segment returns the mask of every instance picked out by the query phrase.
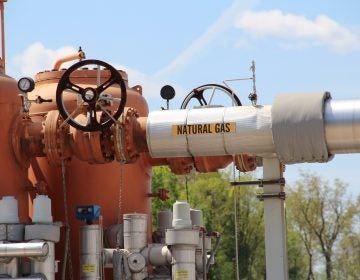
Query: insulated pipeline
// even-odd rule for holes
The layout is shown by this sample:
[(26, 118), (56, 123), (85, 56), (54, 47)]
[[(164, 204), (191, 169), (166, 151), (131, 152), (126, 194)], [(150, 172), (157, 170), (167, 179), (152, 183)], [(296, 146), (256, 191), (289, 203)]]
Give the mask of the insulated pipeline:
[[(187, 109), (189, 110), (171, 110), (152, 112), (148, 115), (147, 130), (147, 143), (152, 157), (178, 157), (201, 156), (232, 155), (245, 153), (264, 157), (276, 155), (272, 126), (272, 106), (243, 106), (242, 107)], [(318, 108), (323, 114), (325, 143), (330, 154), (360, 153), (360, 100), (338, 101), (327, 99), (324, 103), (323, 108)], [(308, 135), (298, 134), (299, 142)]]
[(275, 150), (272, 140), (271, 123), (271, 106), (246, 107), (242, 107), (215, 108), (180, 110), (153, 112), (149, 114), (147, 126), (147, 140), (149, 151), (152, 157), (178, 157), (201, 156), (212, 156), (244, 153), (263, 154), (273, 154)]

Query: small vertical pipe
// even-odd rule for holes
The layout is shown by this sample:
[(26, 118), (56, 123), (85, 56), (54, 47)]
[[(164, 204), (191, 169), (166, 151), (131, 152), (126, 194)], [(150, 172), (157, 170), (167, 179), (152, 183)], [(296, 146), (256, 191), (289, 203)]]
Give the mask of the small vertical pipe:
[(54, 242), (51, 242), (47, 241), (48, 249), (48, 253), (43, 261), (41, 258), (40, 260), (35, 258), (31, 261), (31, 273), (34, 274), (41, 274), (45, 275), (46, 279), (49, 280), (55, 280), (55, 246)]
[(203, 280), (207, 280), (207, 275), (206, 266), (207, 260), (206, 243), (206, 233), (204, 227), (202, 230), (202, 247), (203, 261), (202, 266), (203, 264)]
[[(100, 234), (100, 241), (101, 251), (103, 251), (104, 245), (104, 240), (103, 223), (103, 217), (101, 214), (99, 218)], [(105, 279), (105, 268), (103, 264), (104, 264), (102, 256), (102, 254), (100, 255), (101, 265), (101, 272), (100, 279)]]

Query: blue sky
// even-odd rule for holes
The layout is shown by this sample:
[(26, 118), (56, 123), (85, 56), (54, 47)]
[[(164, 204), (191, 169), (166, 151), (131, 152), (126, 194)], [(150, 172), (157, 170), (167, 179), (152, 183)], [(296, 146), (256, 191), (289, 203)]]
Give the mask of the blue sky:
[[(101, 1), (69, 0), (55, 1), (35, 0), (31, 1), (9, 0), (5, 5), (7, 73), (17, 79), (26, 75), (32, 75), (41, 70), (50, 69), (58, 57), (73, 52), (81, 45), (88, 58), (100, 59), (128, 71), (130, 85), (141, 84), (151, 110), (158, 110), (164, 103), (159, 96), (161, 85), (172, 84), (178, 93), (170, 108), (178, 108), (186, 94), (193, 88), (206, 83), (221, 83), (225, 79), (250, 76), (249, 67), (253, 59), (256, 63), (257, 85), (260, 104), (271, 104), (275, 95), (280, 93), (330, 91), (334, 100), (360, 98), (360, 18), (358, 14), (360, 7), (359, 1), (320, 0), (286, 1), (267, 0), (259, 1), (243, 0), (227, 1), (191, 0), (173, 1), (156, 0), (148, 1), (125, 1), (105, 0)], [(285, 176), (290, 184), (298, 179), (299, 170), (316, 172), (328, 179), (339, 178), (350, 184), (350, 192), (360, 194), (359, 155), (340, 155), (328, 164), (307, 164), (288, 166)], [(251, 90), (251, 82), (235, 82), (231, 85), (245, 105), (250, 105), (247, 97)]]

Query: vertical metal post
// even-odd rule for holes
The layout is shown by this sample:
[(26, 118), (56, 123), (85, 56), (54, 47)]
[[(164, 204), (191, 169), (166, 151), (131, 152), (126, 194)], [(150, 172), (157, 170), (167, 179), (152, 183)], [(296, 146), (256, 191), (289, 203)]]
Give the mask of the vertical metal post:
[[(286, 231), (285, 208), (285, 204), (283, 199), (276, 197), (268, 197), (264, 199), (265, 240), (266, 262), (266, 272), (268, 280), (288, 280), (288, 275), (287, 251), (286, 240)], [(282, 172), (280, 163), (277, 158), (263, 158), (263, 180), (270, 180), (282, 178)], [(283, 192), (284, 186), (277, 184), (271, 185), (263, 185), (264, 196), (273, 194)]]

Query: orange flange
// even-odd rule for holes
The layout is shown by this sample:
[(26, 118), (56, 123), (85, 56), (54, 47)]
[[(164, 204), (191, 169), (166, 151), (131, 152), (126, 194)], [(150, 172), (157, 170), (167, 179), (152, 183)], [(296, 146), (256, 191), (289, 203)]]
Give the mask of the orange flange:
[(235, 155), (234, 160), (236, 167), (239, 171), (244, 172), (248, 172), (253, 171), (257, 168), (256, 157), (254, 156), (250, 156), (246, 154), (242, 154), (240, 155)]
[(134, 163), (139, 157), (141, 153), (145, 151), (142, 144), (139, 145), (139, 141), (137, 140), (140, 136), (142, 130), (140, 124), (137, 120), (139, 118), (139, 114), (135, 108), (126, 107), (123, 114), (119, 119), (117, 125), (116, 123), (112, 130), (113, 137), (112, 137), (114, 145), (115, 153), (115, 157), (117, 161), (124, 163)]
[(67, 161), (71, 159), (71, 151), (68, 138), (69, 130), (69, 125), (63, 122), (62, 118), (57, 110), (52, 110), (54, 111), (49, 111), (43, 124), (43, 132), (44, 136), (43, 140), (44, 148), (44, 152), (47, 158), (50, 165), (57, 166), (61, 165), (61, 161), (63, 160)]

